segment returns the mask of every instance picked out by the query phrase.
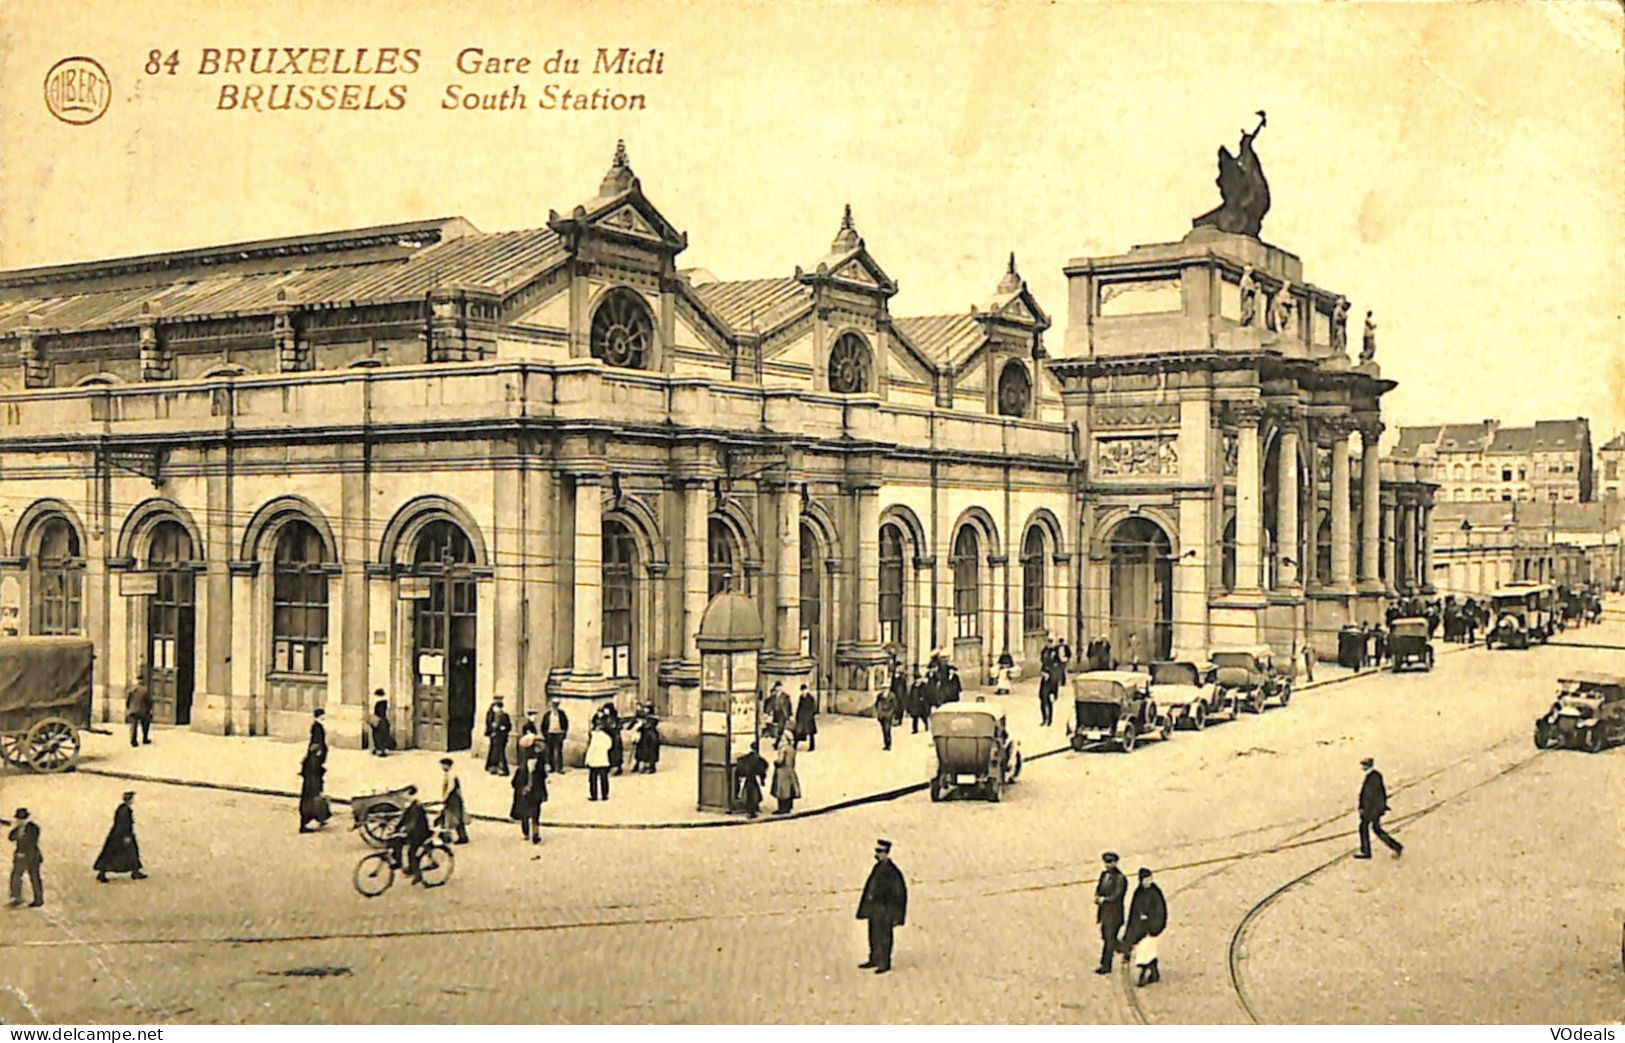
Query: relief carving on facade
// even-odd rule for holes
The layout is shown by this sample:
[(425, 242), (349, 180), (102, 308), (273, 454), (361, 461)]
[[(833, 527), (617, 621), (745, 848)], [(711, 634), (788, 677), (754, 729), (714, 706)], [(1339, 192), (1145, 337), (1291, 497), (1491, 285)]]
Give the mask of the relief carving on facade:
[(1223, 436), (1224, 461), (1223, 472), (1226, 477), (1235, 477), (1239, 472), (1239, 438), (1235, 432), (1225, 432)]
[(1159, 404), (1099, 406), (1092, 411), (1092, 418), (1095, 428), (1106, 428), (1176, 426), (1179, 421), (1179, 405), (1175, 403)]
[(1176, 476), (1180, 473), (1176, 437), (1170, 435), (1141, 437), (1096, 439), (1096, 474), (1101, 477), (1159, 477)]

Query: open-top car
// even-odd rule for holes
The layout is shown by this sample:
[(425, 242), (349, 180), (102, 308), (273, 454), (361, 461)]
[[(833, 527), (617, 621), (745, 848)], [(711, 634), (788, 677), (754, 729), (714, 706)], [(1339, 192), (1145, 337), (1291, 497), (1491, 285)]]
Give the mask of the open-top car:
[(931, 800), (939, 801), (956, 792), (975, 793), (990, 801), (1000, 801), (1004, 786), (1017, 780), (1022, 766), (1019, 744), (1009, 736), (1004, 708), (1001, 704), (980, 702), (955, 702), (937, 708), (931, 713), (930, 724), (934, 750), (934, 762), (930, 787)]
[(1516, 583), (1496, 589), (1490, 596), (1491, 628), (1485, 637), (1485, 647), (1524, 649), (1535, 643), (1548, 641), (1552, 631), (1551, 623), (1553, 592), (1550, 586), (1537, 583)]
[(1233, 715), (1244, 709), (1256, 713), (1262, 712), (1269, 700), (1275, 700), (1283, 707), (1290, 701), (1292, 683), (1291, 676), (1278, 673), (1269, 647), (1257, 645), (1216, 648), (1210, 654), (1214, 669), (1214, 681), (1220, 697)]
[(1625, 676), (1599, 673), (1577, 673), (1559, 680), (1557, 698), (1549, 711), (1535, 722), (1534, 741), (1537, 748), (1570, 747), (1596, 753), (1607, 746), (1625, 741)]
[(1169, 739), (1174, 726), (1167, 716), (1159, 713), (1151, 694), (1151, 681), (1149, 675), (1127, 671), (1094, 671), (1081, 674), (1073, 679), (1074, 713), (1070, 736), (1071, 746), (1076, 751), (1109, 747), (1130, 753), (1141, 739), (1151, 738)]
[(1420, 665), (1423, 670), (1431, 670), (1434, 662), (1434, 651), (1428, 637), (1428, 620), (1420, 617), (1404, 617), (1395, 619), (1391, 625), (1388, 646), (1392, 671), (1397, 673), (1410, 666)]
[(1228, 712), (1217, 687), (1212, 681), (1211, 670), (1190, 661), (1178, 660), (1156, 662), (1151, 665), (1151, 683), (1150, 694), (1156, 705), (1170, 720), (1174, 728), (1201, 730), (1214, 715)]

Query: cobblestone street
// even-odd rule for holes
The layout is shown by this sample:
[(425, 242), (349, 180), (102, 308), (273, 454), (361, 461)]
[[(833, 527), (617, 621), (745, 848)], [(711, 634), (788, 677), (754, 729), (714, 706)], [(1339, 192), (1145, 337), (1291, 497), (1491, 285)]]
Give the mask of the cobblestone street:
[[(1374, 675), (1304, 692), (1288, 706), (1119, 755), (1066, 753), (1033, 762), (1002, 803), (931, 803), (924, 793), (809, 818), (742, 829), (551, 829), (541, 847), (522, 845), (514, 825), (476, 821), (449, 886), (432, 892), (400, 886), (370, 902), (351, 889), (351, 869), (366, 849), (338, 818), (322, 835), (297, 836), (290, 799), (93, 775), (0, 777), (0, 804), (30, 806), (43, 828), (47, 908), (8, 913), (0, 943), (10, 982), (0, 989), (0, 1016), (9, 1021), (346, 1021), (1202, 1022), (1267, 1021), (1617, 1021), (1621, 841), (1603, 797), (1625, 785), (1625, 751), (1536, 753), (1528, 735), (1560, 672), (1619, 668), (1621, 652), (1569, 646), (1511, 652), (1449, 649), (1432, 674)], [(1120, 850), (1126, 870), (1153, 865), (1170, 902), (1161, 984), (1140, 991), (1090, 973), (1098, 947), (1090, 897), (1101, 849)], [(828, 719), (817, 753), (802, 756), (809, 806), (923, 778), (926, 741), (903, 735), (886, 774), (854, 777), (849, 764), (882, 757), (873, 721)], [(898, 933), (897, 973), (879, 979), (857, 970), (864, 935), (853, 914), (875, 836), (888, 836), (912, 891), (908, 925)], [(294, 745), (210, 739), (165, 731), (135, 759), (173, 769), (181, 742), (212, 753), (194, 775), (291, 791)], [(1359, 758), (1371, 754), (1386, 775), (1404, 859), (1350, 862)], [(148, 881), (97, 884), (89, 868), (121, 790), (132, 785)], [(692, 808), (692, 761), (675, 750), (656, 779), (617, 778), (614, 802), (653, 817), (658, 787), (672, 809)], [(1011, 697), (1014, 726), (1030, 751), (1060, 744), (1034, 738), (1030, 686)], [(136, 771), (131, 755), (101, 739), (87, 769)], [(1613, 623), (1569, 633), (1576, 642), (1621, 644), (1625, 625)], [(386, 767), (426, 786), (433, 761), (416, 754)], [(330, 790), (348, 796), (349, 770), (336, 750)], [(474, 787), (474, 810), (494, 812), (501, 794)], [(1307, 879), (1248, 916), (1275, 889), (1313, 871)], [(470, 786), (488, 781), (473, 762), (461, 769)], [(562, 797), (547, 813), (577, 814)]]

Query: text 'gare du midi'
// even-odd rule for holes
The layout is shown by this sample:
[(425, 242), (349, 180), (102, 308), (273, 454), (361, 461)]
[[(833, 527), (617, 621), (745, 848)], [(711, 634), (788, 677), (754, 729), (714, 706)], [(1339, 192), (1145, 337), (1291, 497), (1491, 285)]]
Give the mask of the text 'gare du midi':
[[(533, 230), (486, 234), (455, 218), (0, 274), (0, 542), (0, 614), (17, 632), (89, 634), (97, 649), (96, 716), (117, 718), (128, 682), (145, 679), (162, 719), (217, 733), (302, 735), (311, 708), (325, 704), (334, 740), (355, 745), (374, 689), (388, 692), (397, 735), (420, 748), (478, 748), (476, 722), (494, 696), (518, 711), (547, 701), (652, 701), (678, 737), (694, 734), (699, 698), (698, 623), (709, 598), (728, 584), (754, 598), (768, 629), (762, 683), (811, 684), (827, 709), (866, 712), (893, 659), (907, 666), (942, 650), (977, 684), (1006, 650), (1031, 673), (1048, 632), (1198, 660), (1213, 646), (1259, 642), (1331, 656), (1340, 624), (1379, 619), (1388, 596), (1425, 590), (1430, 485), (1376, 452), (1384, 381), (1370, 354), (1346, 358), (1346, 299), (1305, 282), (1299, 259), (1257, 238), (1265, 200), (1241, 218), (1230, 200), (1179, 241), (1071, 263), (1065, 353), (1052, 358), (1043, 338), (1052, 323), (1009, 261), (986, 304), (952, 316), (894, 317), (896, 287), (846, 214), (826, 254), (786, 275), (732, 282), (676, 266), (688, 240), (654, 208), (619, 147), (595, 198)], [(1247, 134), (1241, 160), (1263, 186)]]

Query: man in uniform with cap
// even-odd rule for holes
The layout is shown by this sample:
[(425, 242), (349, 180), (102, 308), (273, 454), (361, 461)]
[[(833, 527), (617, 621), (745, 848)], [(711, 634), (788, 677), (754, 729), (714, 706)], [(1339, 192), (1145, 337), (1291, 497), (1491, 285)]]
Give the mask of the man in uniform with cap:
[(15, 824), (0, 818), (0, 825), (13, 825), (7, 837), (15, 844), (10, 880), (10, 908), (22, 906), (22, 883), (26, 874), (33, 892), (30, 907), (43, 907), (43, 890), (41, 874), (42, 855), (39, 847), (40, 827), (31, 820), (28, 808), (18, 807), (15, 813)]
[(1118, 855), (1114, 852), (1108, 851), (1103, 854), (1104, 868), (1098, 879), (1095, 896), (1102, 946), (1100, 963), (1096, 970), (1096, 974), (1109, 974), (1112, 967), (1113, 955), (1124, 920), (1124, 901), (1127, 889), (1126, 877), (1117, 867)]
[(1361, 761), (1365, 774), (1359, 797), (1359, 822), (1360, 852), (1353, 857), (1360, 859), (1371, 859), (1370, 837), (1372, 832), (1391, 849), (1394, 857), (1399, 858), (1404, 847), (1381, 828), (1380, 819), (1388, 810), (1386, 789), (1382, 775), (1374, 767), (1374, 760), (1368, 756)]
[(494, 696), (486, 717), (484, 731), (489, 743), (485, 768), (488, 773), (507, 776), (510, 771), (507, 759), (507, 744), (513, 727), (511, 718), (504, 708), (502, 696)]
[(891, 969), (894, 929), (906, 923), (907, 889), (903, 875), (890, 859), (891, 841), (881, 839), (876, 841), (875, 864), (865, 884), (857, 911), (857, 918), (868, 922), (869, 958), (859, 967), (863, 969), (873, 968), (876, 974), (886, 973)]

